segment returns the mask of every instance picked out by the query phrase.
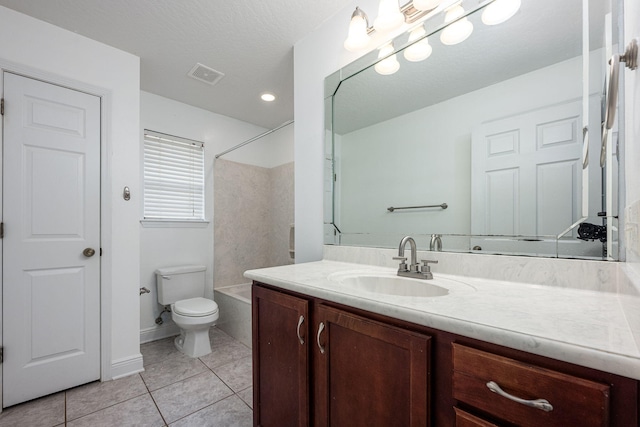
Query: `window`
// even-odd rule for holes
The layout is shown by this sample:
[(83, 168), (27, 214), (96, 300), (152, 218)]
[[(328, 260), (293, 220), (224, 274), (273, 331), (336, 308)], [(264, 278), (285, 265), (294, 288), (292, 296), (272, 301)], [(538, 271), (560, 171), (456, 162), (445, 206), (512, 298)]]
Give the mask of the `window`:
[(192, 221), (201, 222), (205, 220), (204, 215), (204, 143), (145, 130), (144, 135), (144, 220), (159, 221)]

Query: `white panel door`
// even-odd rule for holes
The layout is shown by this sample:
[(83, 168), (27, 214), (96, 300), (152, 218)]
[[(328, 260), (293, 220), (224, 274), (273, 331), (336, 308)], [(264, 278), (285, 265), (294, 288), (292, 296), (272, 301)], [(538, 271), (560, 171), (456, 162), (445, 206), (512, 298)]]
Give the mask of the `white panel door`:
[(472, 145), (472, 235), (492, 235), (551, 236), (558, 235), (579, 218), (582, 140), (581, 129), (581, 102), (577, 101), (556, 105), (515, 116), (486, 123), (474, 130)]
[[(3, 197), (5, 233), (3, 251), (3, 343), (4, 349), (3, 378), (3, 408), (8, 406), (95, 380), (100, 378), (100, 98), (84, 93), (9, 73), (4, 73), (4, 89), (5, 105), (4, 126)], [(88, 247), (96, 252), (93, 256), (82, 253)]]

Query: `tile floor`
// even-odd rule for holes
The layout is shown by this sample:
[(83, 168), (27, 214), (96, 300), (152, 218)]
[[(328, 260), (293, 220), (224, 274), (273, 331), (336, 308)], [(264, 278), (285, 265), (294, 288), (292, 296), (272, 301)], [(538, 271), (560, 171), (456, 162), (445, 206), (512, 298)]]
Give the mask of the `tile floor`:
[(252, 389), (251, 350), (215, 327), (210, 332), (213, 352), (196, 360), (185, 356), (175, 349), (172, 337), (141, 345), (144, 362), (145, 372), (113, 381), (92, 383), (5, 409), (0, 415), (0, 427), (48, 427), (67, 426), (71, 427), (130, 426), (169, 426), (174, 427), (234, 426), (243, 427), (252, 425)]

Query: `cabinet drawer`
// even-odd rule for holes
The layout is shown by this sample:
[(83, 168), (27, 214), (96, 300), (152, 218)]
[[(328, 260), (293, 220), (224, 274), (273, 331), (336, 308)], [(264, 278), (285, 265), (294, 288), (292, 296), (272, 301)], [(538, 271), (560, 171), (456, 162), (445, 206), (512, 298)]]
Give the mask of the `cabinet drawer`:
[[(453, 397), (458, 400), (504, 420), (523, 427), (546, 426), (544, 427), (578, 425), (582, 427), (608, 426), (610, 386), (542, 368), (454, 343), (453, 348)], [(492, 382), (508, 395), (525, 401), (546, 399), (551, 406), (546, 410), (528, 406), (523, 401), (519, 402), (490, 390), (488, 382)]]
[(497, 425), (477, 417), (466, 412), (458, 408), (454, 408), (455, 412), (455, 427), (498, 427)]

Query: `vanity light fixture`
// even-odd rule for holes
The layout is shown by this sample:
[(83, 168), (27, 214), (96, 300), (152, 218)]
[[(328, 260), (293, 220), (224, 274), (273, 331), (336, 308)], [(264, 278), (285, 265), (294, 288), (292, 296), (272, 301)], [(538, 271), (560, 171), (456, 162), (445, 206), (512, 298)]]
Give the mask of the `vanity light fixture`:
[(446, 12), (444, 21), (449, 24), (442, 32), (440, 36), (441, 42), (446, 45), (454, 45), (460, 43), (468, 38), (471, 34), (473, 30), (473, 24), (465, 17), (463, 17), (465, 13), (464, 9), (458, 4), (447, 9)]
[(421, 11), (430, 11), (438, 7), (443, 0), (413, 0), (412, 4), (415, 9)]
[(404, 49), (404, 56), (408, 61), (415, 62), (421, 61), (426, 59), (432, 54), (432, 48), (429, 44), (428, 40), (426, 37), (416, 43), (416, 41), (427, 34), (423, 24), (421, 24), (410, 31), (408, 41), (411, 45)]
[(274, 95), (270, 93), (264, 93), (261, 95), (261, 99), (266, 102), (272, 102), (276, 99), (275, 95)]
[(370, 39), (368, 28), (368, 19), (366, 14), (357, 6), (352, 15), (349, 27), (348, 36), (344, 43), (345, 50), (346, 49), (353, 52), (365, 49), (369, 43)]
[(521, 0), (496, 0), (487, 6), (483, 11), (481, 18), (482, 22), (487, 25), (496, 25), (504, 22), (513, 17), (520, 8), (521, 4)]
[[(378, 11), (378, 16), (374, 22), (374, 26), (368, 26), (368, 18), (365, 12), (357, 6), (351, 17), (349, 27), (348, 36), (344, 43), (345, 49), (354, 52), (364, 50), (369, 46), (370, 34), (376, 30), (383, 32), (388, 32), (398, 28), (404, 24), (412, 24), (435, 10), (444, 0), (412, 0), (400, 7), (397, 0), (380, 0)], [(418, 4), (420, 8), (414, 5)]]
[(393, 74), (399, 70), (400, 65), (394, 52), (393, 42), (390, 41), (384, 45), (379, 49), (378, 58), (385, 58), (375, 64), (374, 68), (376, 72), (382, 75), (389, 75)]
[(386, 32), (399, 28), (404, 22), (404, 16), (401, 12), (399, 7), (398, 0), (380, 0), (378, 11), (378, 15), (374, 22), (375, 28), (381, 31)]

